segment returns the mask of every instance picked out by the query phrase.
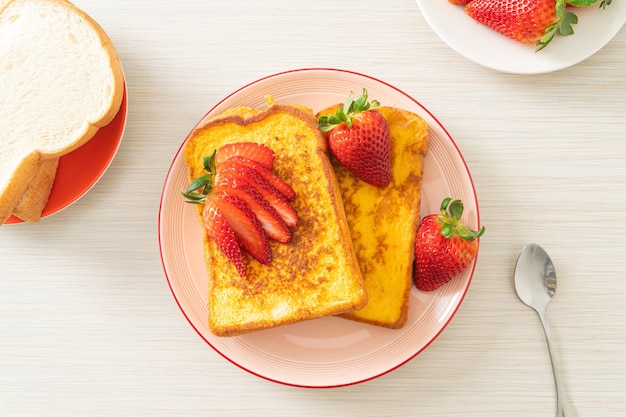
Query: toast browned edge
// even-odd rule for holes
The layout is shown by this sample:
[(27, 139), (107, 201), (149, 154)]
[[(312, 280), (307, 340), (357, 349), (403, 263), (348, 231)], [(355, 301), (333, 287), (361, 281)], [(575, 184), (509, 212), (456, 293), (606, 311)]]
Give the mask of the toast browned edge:
[[(347, 249), (353, 253), (352, 243), (339, 190), (338, 184), (328, 156), (326, 142), (322, 134), (318, 130), (317, 122), (312, 113), (302, 111), (303, 106), (274, 103), (266, 109), (261, 111), (253, 110), (242, 116), (236, 112), (240, 111), (247, 112), (246, 107), (230, 109), (221, 114), (201, 123), (190, 133), (189, 137), (195, 136), (198, 131), (209, 128), (214, 125), (229, 123), (234, 123), (244, 126), (261, 120), (274, 112), (284, 111), (306, 121), (311, 128), (319, 132), (319, 155), (323, 162), (324, 174), (330, 181), (329, 191), (338, 203), (334, 207), (338, 217), (343, 220), (340, 239)], [(362, 295), (359, 301), (347, 306), (340, 311), (331, 311), (324, 315), (316, 314), (295, 316), (278, 324), (266, 325), (262, 323), (251, 322), (244, 325), (218, 331), (211, 329), (212, 333), (218, 336), (234, 336), (275, 327), (326, 316), (335, 315), (363, 307), (367, 302), (367, 295), (362, 278), (360, 284)], [(207, 265), (209, 288), (209, 293), (215, 279), (214, 272), (210, 266), (209, 250), (207, 244), (211, 243), (205, 232), (203, 239), (205, 248), (205, 261)], [(360, 276), (360, 270), (354, 254), (354, 263), (352, 267)], [(199, 219), (202, 225), (202, 207), (197, 207)], [(292, 241), (296, 240), (297, 227)], [(190, 171), (190, 180), (192, 180)]]

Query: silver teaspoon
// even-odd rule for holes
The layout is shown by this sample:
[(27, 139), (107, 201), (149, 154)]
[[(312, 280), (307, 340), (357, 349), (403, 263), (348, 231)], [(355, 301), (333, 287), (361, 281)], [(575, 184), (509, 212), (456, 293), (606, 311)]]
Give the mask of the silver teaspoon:
[(577, 417), (577, 413), (570, 403), (562, 386), (556, 360), (551, 345), (551, 337), (546, 316), (546, 309), (556, 291), (557, 278), (555, 268), (548, 254), (538, 244), (529, 244), (521, 252), (516, 263), (514, 276), (516, 290), (520, 300), (536, 311), (543, 326), (557, 390), (557, 417)]

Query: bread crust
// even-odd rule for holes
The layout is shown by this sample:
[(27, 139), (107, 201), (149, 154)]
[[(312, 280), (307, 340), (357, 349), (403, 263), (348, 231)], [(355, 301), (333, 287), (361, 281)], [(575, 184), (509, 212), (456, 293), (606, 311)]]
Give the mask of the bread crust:
[(28, 187), (38, 170), (41, 158), (40, 153), (35, 151), (23, 158), (5, 188), (0, 194), (0, 225), (2, 225), (11, 215), (23, 195), (28, 189)]
[(42, 212), (48, 201), (52, 188), (56, 174), (59, 162), (58, 156), (53, 158), (41, 159), (38, 170), (30, 184), (13, 211), (13, 215), (24, 221), (31, 222), (39, 222)]

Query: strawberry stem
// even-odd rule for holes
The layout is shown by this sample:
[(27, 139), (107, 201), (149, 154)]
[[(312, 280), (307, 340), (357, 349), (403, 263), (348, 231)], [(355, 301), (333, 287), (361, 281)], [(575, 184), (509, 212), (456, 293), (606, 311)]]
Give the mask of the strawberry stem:
[(351, 91), (343, 106), (336, 111), (336, 113), (326, 116), (321, 116), (318, 120), (318, 126), (321, 131), (327, 132), (344, 123), (347, 123), (348, 127), (352, 127), (353, 116), (357, 114), (368, 110), (377, 108), (381, 105), (377, 100), (367, 101), (368, 97), (367, 89), (363, 88), (362, 94), (355, 102), (354, 97), (354, 93)]
[[(569, 5), (583, 7), (591, 5), (598, 2), (600, 0), (556, 0), (555, 9), (556, 17), (556, 21), (546, 28), (545, 33), (537, 43), (536, 53), (548, 45), (553, 39), (557, 33), (566, 36), (572, 35), (574, 32), (573, 25), (578, 23), (578, 17), (573, 12), (566, 10), (566, 6)], [(612, 0), (602, 0), (600, 4), (600, 8), (604, 8), (611, 3)]]
[(449, 196), (442, 201), (440, 208), (440, 214), (437, 218), (437, 222), (442, 223), (441, 234), (448, 239), (455, 235), (467, 240), (472, 241), (483, 235), (485, 231), (484, 227), (477, 231), (471, 229), (464, 225), (460, 220), (464, 210), (463, 204), (461, 200), (452, 200)]

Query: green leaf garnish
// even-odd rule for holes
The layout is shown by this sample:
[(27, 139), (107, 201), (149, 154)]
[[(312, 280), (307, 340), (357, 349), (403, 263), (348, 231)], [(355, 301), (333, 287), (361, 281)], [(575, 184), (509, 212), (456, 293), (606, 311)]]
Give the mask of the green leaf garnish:
[(206, 200), (206, 197), (210, 192), (212, 190), (216, 172), (215, 161), (216, 150), (215, 149), (211, 155), (203, 157), (203, 163), (204, 169), (207, 173), (193, 180), (184, 191), (180, 189), (180, 193), (187, 199), (186, 202), (193, 204), (204, 204)]

